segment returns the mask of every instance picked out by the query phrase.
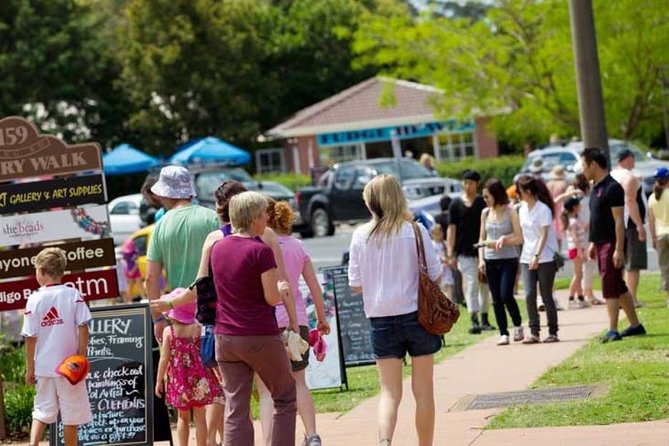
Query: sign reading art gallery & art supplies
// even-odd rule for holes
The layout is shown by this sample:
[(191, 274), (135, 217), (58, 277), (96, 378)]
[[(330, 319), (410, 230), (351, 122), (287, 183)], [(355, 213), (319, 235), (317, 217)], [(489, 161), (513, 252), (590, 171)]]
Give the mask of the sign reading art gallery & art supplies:
[(87, 204), (101, 204), (106, 203), (106, 195), (102, 174), (83, 176), (75, 176), (45, 181), (0, 185), (0, 214), (9, 214), (28, 211), (33, 212), (59, 207), (69, 207)]
[(0, 120), (0, 182), (48, 175), (52, 176), (78, 173), (102, 169), (101, 150), (97, 144), (91, 143), (72, 145), (67, 145), (55, 136), (47, 135), (40, 135), (34, 124), (22, 117), (9, 117)]
[[(62, 277), (61, 282), (66, 285), (78, 289), (86, 301), (113, 298), (119, 296), (116, 273), (115, 269), (105, 269), (103, 270), (68, 274)], [(39, 284), (35, 278), (31, 278), (12, 281), (0, 282), (0, 311), (4, 311), (24, 308), (31, 293), (39, 288)]]
[[(92, 268), (96, 268), (115, 265), (115, 255), (113, 238), (83, 241), (54, 245), (64, 250), (66, 254), (68, 271), (77, 271)], [(0, 279), (4, 279), (31, 276), (35, 274), (34, 257), (45, 247), (38, 247), (4, 251), (0, 251)]]
[[(93, 319), (89, 325), (90, 335), (87, 353), (91, 366), (89, 375), (86, 383), (93, 416), (93, 422), (78, 427), (78, 444), (83, 446), (102, 445), (153, 445), (153, 388), (151, 341), (153, 334), (148, 305), (125, 306), (100, 307), (91, 309)], [(49, 441), (52, 446), (59, 446), (64, 444), (62, 424), (60, 421)]]

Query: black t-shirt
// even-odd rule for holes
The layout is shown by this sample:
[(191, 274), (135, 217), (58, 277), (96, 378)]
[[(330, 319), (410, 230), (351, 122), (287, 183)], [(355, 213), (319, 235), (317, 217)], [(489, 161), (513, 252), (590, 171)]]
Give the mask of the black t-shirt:
[(449, 224), (449, 215), (448, 211), (443, 211), (434, 217), (436, 223), (437, 223), (441, 226), (444, 236), (445, 237), (446, 237), (448, 224)]
[(456, 225), (457, 230), (456, 234), (455, 251), (458, 256), (478, 257), (478, 249), (472, 246), (479, 241), (480, 231), (481, 215), (482, 211), (486, 206), (485, 202), (481, 196), (477, 196), (474, 200), (471, 207), (466, 207), (461, 197), (452, 201), (449, 207), (449, 224)]
[(595, 243), (616, 242), (615, 226), (615, 222), (612, 211), (612, 207), (624, 207), (624, 191), (621, 185), (609, 175), (593, 186), (591, 194), (590, 201), (590, 241)]

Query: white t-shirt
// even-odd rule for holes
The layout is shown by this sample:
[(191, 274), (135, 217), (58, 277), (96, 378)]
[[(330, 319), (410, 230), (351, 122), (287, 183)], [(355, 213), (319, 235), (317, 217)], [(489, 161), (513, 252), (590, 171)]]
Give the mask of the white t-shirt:
[(37, 337), (35, 360), (35, 375), (45, 377), (57, 377), (56, 369), (67, 357), (77, 354), (78, 346), (78, 328), (93, 319), (89, 310), (78, 290), (64, 285), (54, 285), (40, 288), (29, 296), (24, 313), (24, 321), (21, 335), (28, 337)]
[[(405, 223), (397, 234), (387, 239), (380, 240), (373, 238), (368, 241), (367, 237), (372, 227), (371, 222), (358, 227), (352, 235), (348, 273), (350, 287), (362, 287), (365, 313), (367, 317), (382, 317), (406, 314), (417, 311), (417, 299), (419, 279), (418, 270), (418, 258), (413, 227), (409, 222)], [(426, 229), (419, 223), (422, 236), (429, 278), (435, 281), (442, 274), (442, 266)]]
[(540, 201), (537, 201), (531, 211), (528, 207), (527, 203), (523, 202), (519, 209), (519, 217), (523, 238), (523, 245), (520, 259), (520, 263), (529, 264), (536, 252), (537, 247), (541, 234), (542, 227), (548, 227), (548, 234), (546, 243), (542, 251), (539, 259), (539, 263), (545, 263), (553, 261), (554, 253), (558, 251), (558, 246), (555, 231), (552, 224), (553, 218), (549, 207)]

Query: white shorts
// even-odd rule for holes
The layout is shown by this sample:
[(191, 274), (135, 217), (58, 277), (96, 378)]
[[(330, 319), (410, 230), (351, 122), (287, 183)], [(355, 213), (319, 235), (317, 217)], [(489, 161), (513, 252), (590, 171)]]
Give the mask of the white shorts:
[(61, 419), (64, 425), (81, 425), (86, 424), (92, 421), (92, 415), (87, 390), (86, 379), (73, 386), (69, 381), (62, 377), (37, 377), (36, 390), (36, 395), (34, 401), (33, 418), (46, 424), (51, 424), (56, 422), (60, 410)]

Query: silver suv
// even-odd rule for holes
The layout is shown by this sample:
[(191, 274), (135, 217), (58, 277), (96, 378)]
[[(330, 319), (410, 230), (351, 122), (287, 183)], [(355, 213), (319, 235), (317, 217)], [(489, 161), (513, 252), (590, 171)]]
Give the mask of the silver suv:
[[(551, 170), (555, 165), (560, 164), (565, 168), (568, 183), (573, 179), (581, 153), (584, 148), (583, 141), (575, 141), (563, 146), (551, 146), (530, 152), (527, 156), (526, 161), (514, 180), (521, 175), (531, 173), (530, 167), (537, 164), (537, 158), (541, 159), (542, 170), (541, 174), (545, 181), (551, 179)], [(624, 149), (629, 149), (634, 153), (636, 164), (633, 173), (641, 180), (644, 191), (648, 195), (652, 192), (654, 181), (655, 168), (662, 166), (669, 168), (669, 162), (656, 160), (649, 154), (644, 155), (638, 147), (631, 143), (615, 139), (610, 139), (609, 144), (611, 161), (615, 165), (617, 161), (617, 154)]]

